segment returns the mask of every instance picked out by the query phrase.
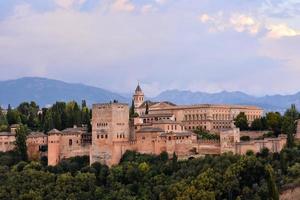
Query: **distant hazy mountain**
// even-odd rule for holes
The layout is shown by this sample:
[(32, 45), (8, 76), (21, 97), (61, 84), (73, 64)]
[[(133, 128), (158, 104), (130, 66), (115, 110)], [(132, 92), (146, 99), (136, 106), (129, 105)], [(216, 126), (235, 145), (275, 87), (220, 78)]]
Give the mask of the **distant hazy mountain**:
[(0, 81), (0, 105), (6, 105), (10, 104), (13, 106), (19, 105), (20, 102), (29, 101), (33, 101), (37, 102), (41, 106), (45, 106), (53, 103), (57, 101), (67, 101), (74, 100), (80, 102), (84, 99), (86, 100), (88, 104), (113, 101), (115, 99), (122, 102), (129, 102), (129, 100), (122, 96), (118, 94), (100, 88), (78, 84), (67, 83), (60, 81), (43, 78), (35, 78), (30, 77), (14, 80)]
[[(79, 84), (68, 83), (60, 81), (43, 78), (33, 78), (29, 77), (15, 80), (4, 81), (0, 81), (0, 105), (6, 106), (9, 104), (15, 106), (24, 101), (36, 101), (41, 106), (52, 104), (57, 101), (66, 101), (75, 100), (79, 102), (84, 99), (86, 100), (89, 105), (97, 103), (113, 101), (115, 99), (119, 101), (131, 104), (131, 94), (127, 93), (119, 94), (100, 88)], [(282, 112), (292, 104), (296, 104), (300, 110), (300, 92), (293, 95), (278, 95), (259, 97), (252, 96), (241, 92), (227, 92), (225, 91), (217, 93), (196, 92), (175, 90), (169, 90), (163, 92), (156, 97), (150, 99), (154, 101), (170, 101), (176, 104), (199, 104), (203, 103), (220, 104), (231, 104), (252, 105), (256, 105), (261, 107), (268, 111), (273, 110)]]
[(159, 101), (170, 101), (177, 104), (199, 104), (203, 103), (222, 104), (233, 104), (250, 105), (254, 105), (259, 106), (269, 111), (270, 110), (278, 111), (282, 112), (292, 104), (296, 104), (297, 107), (300, 108), (300, 92), (296, 94), (292, 95), (278, 95), (259, 97), (252, 96), (241, 92), (227, 92), (225, 91), (217, 93), (192, 92), (191, 91), (168, 90), (168, 91), (163, 92), (152, 100)]

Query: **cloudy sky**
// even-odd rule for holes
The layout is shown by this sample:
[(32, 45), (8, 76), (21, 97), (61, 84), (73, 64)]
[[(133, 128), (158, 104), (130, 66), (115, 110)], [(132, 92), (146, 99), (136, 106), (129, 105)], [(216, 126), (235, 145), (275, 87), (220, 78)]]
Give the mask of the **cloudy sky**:
[(240, 90), (254, 95), (275, 94), (275, 93), (288, 94), (300, 91), (300, 0), (0, 0), (0, 80), (14, 79), (25, 76), (35, 76), (53, 78), (70, 82), (82, 83), (97, 86), (119, 92), (130, 92), (139, 80), (149, 96), (153, 96), (166, 89), (178, 89), (213, 92), (225, 90), (232, 91)]

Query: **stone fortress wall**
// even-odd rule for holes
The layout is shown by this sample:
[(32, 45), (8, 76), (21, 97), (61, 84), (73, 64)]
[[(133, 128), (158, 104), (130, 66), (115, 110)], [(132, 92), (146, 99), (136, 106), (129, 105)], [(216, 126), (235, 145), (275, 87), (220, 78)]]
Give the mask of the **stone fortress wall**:
[(91, 134), (87, 132), (87, 128), (83, 127), (75, 127), (73, 128), (69, 128), (62, 131), (57, 131), (59, 130), (54, 129), (48, 132), (48, 165), (55, 165), (59, 163), (62, 159), (64, 159), (77, 156), (88, 156), (90, 153)]
[[(41, 156), (41, 147), (48, 146), (48, 165), (56, 165), (63, 159), (78, 156), (90, 156), (90, 163), (100, 162), (109, 166), (118, 164), (123, 154), (128, 150), (133, 150), (142, 153), (159, 155), (162, 152), (166, 152), (171, 156), (175, 153), (180, 158), (187, 158), (205, 155), (218, 155), (222, 153), (231, 152), (237, 154), (245, 154), (249, 149), (255, 153), (260, 152), (263, 148), (267, 148), (272, 152), (279, 152), (284, 146), (286, 142), (286, 136), (282, 135), (277, 138), (266, 138), (263, 140), (252, 140), (245, 142), (240, 142), (240, 136), (247, 133), (241, 134), (239, 130), (233, 126), (233, 120), (240, 112), (244, 112), (250, 122), (262, 116), (263, 110), (257, 107), (251, 106), (225, 105), (213, 105), (209, 104), (185, 106), (178, 106), (169, 102), (156, 102), (144, 101), (144, 95), (139, 85), (133, 97), (136, 112), (138, 116), (129, 120), (129, 105), (115, 102), (98, 104), (94, 104), (92, 110), (92, 133), (89, 133), (85, 127), (75, 127), (60, 131), (54, 129), (50, 131), (47, 136), (42, 133), (38, 133), (32, 134), (28, 137), (27, 142), (29, 153), (32, 157)], [(0, 133), (0, 151), (6, 151), (14, 149), (15, 136), (13, 130), (12, 133)], [(196, 134), (191, 131), (196, 128), (200, 128), (220, 134), (220, 140), (208, 140), (198, 139)], [(300, 136), (300, 121), (296, 138)], [(148, 107), (148, 111), (144, 110)]]
[[(36, 160), (43, 156), (47, 156), (47, 144), (48, 137), (44, 133), (38, 132), (31, 132), (27, 137), (26, 141), (28, 157), (31, 159)], [(15, 125), (12, 125), (9, 132), (0, 132), (0, 152), (6, 152), (11, 151), (15, 149), (16, 133), (16, 129), (17, 129), (19, 125), (13, 124)]]
[[(241, 154), (245, 154), (248, 150), (252, 150), (255, 154), (263, 148), (268, 148), (273, 152), (277, 152), (282, 149), (286, 141), (286, 136), (280, 136), (280, 138), (259, 140), (247, 142), (240, 142), (240, 131), (232, 126), (233, 120), (240, 112), (244, 112), (250, 122), (262, 116), (263, 110), (257, 107), (251, 106), (223, 105), (210, 105), (210, 104), (186, 106), (178, 106), (169, 102), (144, 102), (144, 95), (139, 85), (133, 97), (135, 108), (135, 112), (139, 115), (131, 121), (129, 119), (129, 109), (128, 105), (119, 103), (97, 104), (93, 105), (93, 115), (92, 124), (93, 128), (92, 135), (93, 140), (90, 155), (91, 163), (98, 161), (110, 166), (118, 163), (126, 150), (134, 150), (143, 153), (157, 155), (165, 151), (171, 156), (174, 152), (180, 157), (193, 157), (199, 155), (215, 154), (216, 155), (227, 152), (231, 152)], [(220, 135), (220, 140), (209, 141), (197, 139), (197, 135), (190, 131), (197, 128), (201, 128), (212, 131), (217, 131)], [(149, 110), (144, 110), (148, 107)]]

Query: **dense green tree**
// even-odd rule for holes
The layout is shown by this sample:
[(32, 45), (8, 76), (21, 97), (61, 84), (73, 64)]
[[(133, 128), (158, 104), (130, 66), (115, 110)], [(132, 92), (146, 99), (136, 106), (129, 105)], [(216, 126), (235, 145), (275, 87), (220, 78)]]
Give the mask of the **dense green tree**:
[(299, 117), (299, 113), (294, 104), (293, 103), (289, 109), (287, 109), (287, 110), (282, 118), (282, 133), (287, 134), (287, 145), (290, 149), (291, 148), (294, 146), (294, 135), (296, 132), (296, 121)]
[(132, 101), (129, 114), (131, 118), (132, 117), (135, 115), (135, 107), (133, 99)]
[(244, 112), (241, 112), (241, 114), (240, 112), (234, 120), (234, 123), (236, 127), (240, 128), (241, 131), (246, 130), (250, 129), (249, 128), (249, 126), (247, 118)]
[(172, 167), (173, 171), (176, 171), (178, 167), (178, 157), (174, 151), (172, 158)]
[(83, 107), (81, 113), (82, 124), (83, 124), (87, 125), (91, 123), (90, 118), (90, 112), (91, 112), (89, 108), (87, 107)]
[(23, 161), (27, 161), (28, 157), (27, 156), (27, 150), (26, 139), (29, 131), (27, 127), (23, 125), (21, 125), (16, 131), (16, 142), (15, 140), (16, 146), (16, 150), (22, 159)]
[[(250, 154), (244, 156), (229, 154), (225, 154), (218, 156), (206, 156), (202, 158), (192, 160), (178, 161), (173, 155), (173, 159), (169, 160), (166, 153), (158, 156), (140, 154), (136, 152), (126, 152), (124, 155), (120, 164), (110, 168), (99, 163), (94, 163), (89, 166), (88, 157), (77, 157), (64, 160), (56, 166), (45, 166), (39, 163), (33, 162), (29, 163), (21, 162), (14, 166), (10, 167), (4, 166), (0, 161), (0, 199), (20, 199), (20, 197), (27, 199), (41, 198), (42, 199), (57, 199), (61, 200), (66, 199), (102, 199), (106, 200), (115, 199), (158, 199), (171, 200), (176, 199), (180, 200), (193, 199), (205, 200), (218, 199), (278, 199), (278, 190), (285, 184), (291, 184), (299, 178), (300, 174), (299, 162), (300, 152), (295, 148), (293, 149), (283, 149), (284, 154), (276, 154), (268, 153), (266, 156)], [(278, 162), (281, 158), (287, 161), (285, 165), (288, 170), (284, 171)], [(173, 167), (175, 162), (177, 167)]]
[(276, 112), (270, 112), (266, 114), (266, 118), (268, 127), (268, 129), (273, 131), (276, 136), (278, 136), (281, 132), (282, 121), (282, 117), (280, 113)]
[(294, 135), (296, 132), (296, 126), (295, 122), (292, 118), (288, 116), (284, 116), (283, 118), (282, 127), (282, 133), (287, 134), (287, 147), (292, 148), (294, 145)]
[[(93, 199), (115, 200), (154, 199), (170, 200), (201, 199), (278, 199), (278, 192), (287, 186), (294, 187), (299, 184), (300, 176), (300, 146), (296, 143), (290, 148), (284, 148), (280, 153), (272, 153), (267, 148), (256, 154), (249, 152), (245, 155), (234, 155), (230, 153), (226, 153), (219, 156), (207, 156), (190, 160), (178, 160), (175, 153), (171, 159), (168, 153), (164, 152), (157, 156), (144, 154), (132, 151), (125, 152), (119, 165), (108, 167), (99, 163), (89, 164), (89, 157), (76, 157), (63, 160), (56, 166), (48, 166), (44, 159), (40, 162), (19, 162), (23, 160), (21, 150), (25, 148), (19, 148), (15, 151), (4, 153), (0, 151), (0, 199), (82, 199), (86, 200)], [(54, 127), (53, 117), (55, 112), (62, 119), (65, 112), (65, 119), (68, 123), (73, 110), (63, 106), (54, 105), (48, 109), (43, 109), (43, 113), (38, 116), (38, 120), (42, 125), (49, 124)], [(286, 114), (279, 119), (279, 123), (272, 123), (277, 120), (278, 114), (274, 112), (269, 118), (272, 129), (279, 124), (280, 129), (294, 130), (293, 114)], [(88, 110), (84, 106), (79, 108), (81, 116), (81, 124), (85, 121), (84, 117)], [(18, 137), (19, 144), (24, 147), (26, 137)], [(88, 114), (91, 118), (91, 110)], [(66, 127), (70, 126), (66, 122)]]
[(248, 136), (241, 136), (240, 139), (242, 141), (250, 141), (250, 137)]
[(7, 121), (9, 125), (16, 124), (17, 124), (21, 123), (21, 119), (20, 115), (18, 111), (14, 109), (12, 109), (10, 105), (8, 105), (7, 116), (6, 114)]
[(6, 116), (3, 112), (1, 106), (0, 107), (0, 132), (5, 131), (7, 131), (8, 127), (8, 124)]
[(66, 109), (68, 121), (68, 127), (71, 127), (75, 125), (80, 126), (81, 120), (81, 112), (79, 107), (77, 103), (78, 102), (72, 101), (70, 102), (68, 102), (66, 106)]
[(81, 108), (83, 108), (87, 107), (87, 105), (86, 100), (82, 100)]
[(52, 113), (51, 109), (48, 109), (45, 114), (44, 122), (43, 127), (44, 132), (47, 132), (53, 129), (54, 127), (54, 123), (52, 115)]
[(258, 118), (254, 120), (253, 121), (251, 124), (251, 130), (259, 131), (264, 130), (263, 123), (262, 124), (262, 119), (260, 118)]
[(39, 122), (38, 115), (39, 107), (36, 103), (32, 101), (33, 102), (27, 103), (29, 102), (24, 102), (20, 104), (17, 108), (17, 112), (18, 111), (20, 115), (21, 121), (22, 124), (26, 124), (29, 128), (33, 130), (37, 130), (40, 127)]
[(276, 184), (274, 175), (274, 171), (271, 165), (267, 164), (265, 168), (267, 181), (268, 184), (269, 194), (270, 199), (275, 200), (279, 200), (279, 194)]
[(268, 128), (267, 120), (265, 116), (261, 117), (261, 120), (262, 130), (267, 130)]
[(146, 102), (146, 106), (145, 113), (146, 115), (149, 114), (149, 104), (150, 103)]
[(290, 118), (294, 121), (298, 119), (299, 117), (299, 113), (297, 109), (295, 104), (292, 104), (290, 108), (286, 110), (285, 114), (284, 115), (285, 117), (289, 117)]
[(220, 139), (220, 136), (216, 134), (213, 134), (207, 131), (202, 128), (196, 128), (196, 129), (192, 131), (195, 133), (196, 133), (198, 138), (201, 139), (213, 140), (217, 140)]
[(68, 127), (68, 118), (66, 104), (65, 102), (56, 102), (51, 108), (51, 113), (53, 121), (53, 124), (54, 128), (59, 129), (57, 130), (62, 130)]

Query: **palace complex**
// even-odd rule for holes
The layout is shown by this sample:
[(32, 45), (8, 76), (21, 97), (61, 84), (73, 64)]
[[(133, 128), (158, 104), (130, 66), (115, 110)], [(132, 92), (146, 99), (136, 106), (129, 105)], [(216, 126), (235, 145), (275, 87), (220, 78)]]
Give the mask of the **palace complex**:
[[(166, 151), (171, 157), (174, 152), (180, 158), (188, 158), (211, 154), (217, 155), (226, 152), (231, 152), (239, 154), (245, 154), (249, 149), (256, 153), (266, 147), (272, 152), (277, 152), (281, 150), (286, 142), (286, 136), (281, 135), (277, 138), (251, 141), (247, 142), (240, 142), (240, 130), (235, 128), (233, 124), (234, 119), (239, 113), (244, 112), (250, 124), (254, 119), (262, 117), (263, 113), (263, 109), (253, 106), (223, 105), (214, 105), (208, 104), (185, 106), (178, 106), (170, 102), (157, 102), (145, 101), (144, 94), (140, 86), (138, 85), (133, 96), (133, 102), (135, 114), (133, 118), (129, 119), (129, 105), (115, 102), (103, 104), (94, 104), (92, 114), (92, 143), (90, 153), (90, 162), (100, 162), (110, 166), (118, 163), (124, 153), (128, 150), (133, 150), (141, 153), (154, 154), (159, 154)], [(220, 140), (206, 140), (198, 139), (197, 135), (191, 131), (198, 128), (202, 128), (220, 135)]]
[[(40, 133), (32, 133), (27, 137), (28, 152), (31, 157), (42, 156), (48, 148), (48, 165), (56, 165), (63, 159), (72, 157), (85, 155), (90, 156), (90, 163), (99, 162), (111, 166), (119, 163), (122, 156), (127, 150), (131, 150), (148, 154), (159, 154), (166, 151), (171, 157), (174, 153), (181, 159), (193, 158), (205, 155), (216, 155), (227, 152), (231, 152), (237, 154), (245, 154), (249, 149), (255, 153), (260, 152), (263, 148), (267, 148), (272, 152), (279, 152), (284, 146), (286, 142), (286, 135), (281, 135), (277, 138), (268, 138), (257, 140), (252, 140), (245, 142), (240, 141), (241, 131), (234, 126), (234, 120), (239, 113), (244, 112), (249, 123), (258, 118), (263, 117), (263, 109), (253, 106), (200, 104), (198, 105), (176, 105), (170, 102), (157, 102), (145, 101), (144, 93), (139, 85), (138, 85), (133, 96), (134, 117), (130, 117), (130, 107), (126, 104), (115, 102), (108, 103), (94, 104), (92, 108), (92, 133), (88, 132), (86, 127), (75, 127), (60, 131), (56, 129), (49, 131), (47, 135)], [(8, 133), (0, 133), (0, 151), (8, 151), (14, 149), (15, 131)], [(220, 136), (220, 140), (209, 140), (199, 139), (197, 135), (192, 131), (195, 129), (201, 129), (209, 131)], [(300, 138), (300, 120), (298, 126), (298, 132), (296, 136)], [(251, 136), (252, 132), (246, 133)]]

